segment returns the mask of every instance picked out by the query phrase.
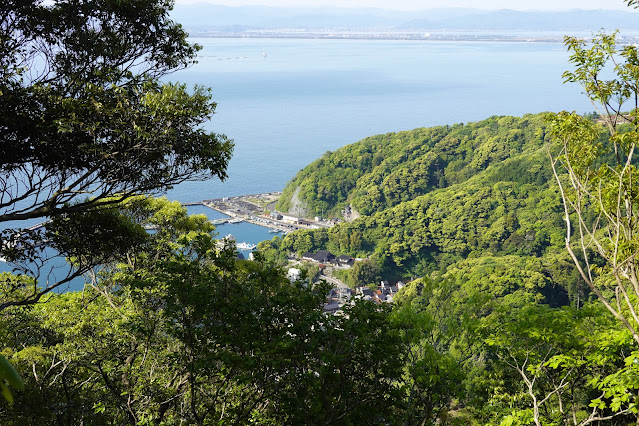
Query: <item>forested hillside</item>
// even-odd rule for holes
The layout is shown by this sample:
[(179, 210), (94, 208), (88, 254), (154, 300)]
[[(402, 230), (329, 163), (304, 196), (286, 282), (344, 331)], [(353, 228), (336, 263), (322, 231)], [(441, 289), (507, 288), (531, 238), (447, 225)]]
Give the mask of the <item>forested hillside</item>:
[[(324, 156), (301, 171), (285, 189), (279, 208), (303, 207), (316, 214), (327, 211), (336, 216), (349, 205), (361, 216), (329, 228), (299, 231), (259, 244), (260, 251), (274, 260), (286, 253), (301, 253), (321, 249), (363, 258), (349, 270), (336, 273), (350, 285), (368, 285), (382, 280), (411, 282), (395, 296), (390, 321), (396, 326), (403, 345), (404, 374), (401, 381), (404, 392), (402, 414), (404, 424), (497, 424), (502, 425), (593, 424), (621, 425), (636, 421), (637, 406), (636, 353), (632, 340), (633, 329), (629, 320), (636, 302), (624, 271), (611, 274), (605, 265), (619, 253), (635, 256), (633, 242), (616, 243), (607, 237), (614, 229), (600, 224), (620, 215), (597, 206), (592, 198), (599, 182), (607, 179), (603, 204), (623, 212), (622, 203), (632, 208), (636, 192), (615, 181), (616, 177), (633, 172), (632, 142), (636, 129), (626, 124), (612, 123), (612, 138), (596, 115), (585, 117), (564, 113), (491, 118), (475, 123), (436, 127), (370, 137)], [(635, 221), (623, 217), (615, 229), (635, 228)], [(581, 233), (566, 232), (566, 213)], [(566, 236), (576, 252), (567, 251)], [(587, 267), (576, 267), (581, 258)]]
[[(299, 174), (287, 189), (280, 206), (334, 214), (351, 204), (362, 217), (330, 228), (298, 232), (262, 243), (252, 260), (240, 259), (233, 241), (218, 239), (205, 215), (189, 215), (181, 203), (150, 197), (188, 179), (216, 176), (223, 180), (233, 145), (225, 136), (206, 132), (201, 126), (216, 109), (207, 90), (163, 83), (158, 78), (192, 63), (198, 46), (190, 46), (181, 27), (168, 19), (171, 2), (9, 0), (0, 14), (0, 176), (1, 256), (13, 269), (0, 275), (0, 424), (13, 425), (501, 425), (626, 425), (639, 423), (639, 199), (635, 153), (639, 135), (639, 109), (625, 111), (626, 105), (639, 105), (639, 56), (636, 46), (616, 46), (615, 35), (602, 34), (590, 40), (566, 38), (574, 70), (563, 77), (580, 84), (603, 113), (597, 121), (570, 113), (491, 118), (477, 123), (432, 128), (373, 137), (324, 156)], [(389, 304), (356, 297), (346, 300), (339, 315), (325, 309), (332, 286), (302, 273), (296, 278), (287, 275), (287, 254), (322, 248), (367, 258), (342, 271), (340, 278), (356, 284), (411, 278)], [(73, 279), (84, 280), (83, 292), (67, 291)], [(612, 73), (612, 81), (599, 78), (603, 69)], [(46, 224), (30, 227), (31, 219), (46, 220)]]
[(281, 205), (286, 206), (287, 196), (300, 187), (298, 195), (314, 209), (339, 210), (349, 203), (363, 215), (359, 219), (330, 228), (293, 233), (271, 243), (282, 250), (300, 253), (320, 249), (362, 257), (369, 257), (379, 269), (381, 278), (392, 279), (428, 276), (434, 273), (457, 276), (463, 281), (481, 282), (488, 292), (501, 296), (523, 293), (552, 305), (563, 305), (580, 298), (578, 277), (564, 247), (564, 226), (560, 196), (549, 165), (547, 127), (543, 113), (521, 117), (493, 117), (477, 123), (429, 128), (371, 137), (324, 156), (300, 172), (286, 188)]
[[(526, 158), (541, 150), (546, 140), (546, 130), (542, 113), (522, 117), (492, 117), (481, 122), (417, 129), (410, 131), (373, 136), (323, 156), (299, 172), (287, 186), (277, 207), (284, 212), (291, 207), (291, 198), (299, 187), (298, 197), (313, 214), (337, 214), (350, 202), (359, 213), (368, 215), (378, 212), (438, 189), (465, 182), (495, 164), (501, 169), (493, 172), (492, 181), (543, 184), (552, 176), (549, 168), (541, 161)], [(513, 159), (521, 154), (526, 154), (518, 161), (501, 164), (505, 159)]]

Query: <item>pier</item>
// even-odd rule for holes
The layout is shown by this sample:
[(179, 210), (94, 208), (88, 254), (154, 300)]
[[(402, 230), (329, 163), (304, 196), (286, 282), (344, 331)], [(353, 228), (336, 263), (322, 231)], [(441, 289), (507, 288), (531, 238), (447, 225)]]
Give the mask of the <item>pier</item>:
[(185, 206), (202, 205), (213, 209), (228, 216), (228, 219), (218, 219), (211, 221), (212, 224), (217, 225), (228, 223), (236, 223), (245, 222), (269, 228), (276, 232), (287, 233), (296, 230), (305, 229), (328, 228), (333, 224), (326, 221), (317, 221), (304, 218), (294, 217), (284, 213), (277, 212), (273, 207), (281, 195), (281, 192), (269, 192), (263, 193), (203, 200), (198, 202), (181, 203)]
[[(286, 233), (295, 230), (303, 229), (326, 228), (332, 226), (332, 223), (325, 221), (319, 221), (291, 216), (285, 213), (277, 212), (274, 207), (282, 192), (278, 191), (265, 193), (228, 197), (190, 202), (182, 202), (181, 206), (204, 206), (215, 210), (229, 217), (209, 221), (214, 225), (231, 224), (245, 222), (269, 228), (276, 232)], [(47, 220), (27, 228), (31, 230), (36, 230), (44, 227), (51, 221)]]

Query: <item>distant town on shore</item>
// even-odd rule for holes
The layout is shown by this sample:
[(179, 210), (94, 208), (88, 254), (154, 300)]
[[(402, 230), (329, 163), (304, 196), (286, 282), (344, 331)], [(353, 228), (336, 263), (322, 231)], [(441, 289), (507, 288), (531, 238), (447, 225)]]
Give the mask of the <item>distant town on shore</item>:
[(201, 37), (234, 38), (347, 39), (463, 41), (516, 42), (562, 42), (565, 34), (587, 38), (605, 28), (609, 30), (619, 29), (624, 36), (617, 42), (635, 44), (639, 35), (637, 25), (639, 15), (633, 10), (587, 10), (579, 9), (556, 11), (489, 10), (453, 7), (412, 11), (387, 10), (372, 8), (337, 8), (238, 6), (199, 4), (177, 4), (172, 13), (173, 18), (184, 26), (190, 36)]
[[(564, 35), (550, 35), (546, 34), (532, 35), (528, 34), (520, 35), (508, 35), (495, 33), (473, 32), (458, 33), (452, 32), (438, 32), (434, 33), (414, 32), (360, 32), (282, 30), (274, 31), (251, 31), (231, 32), (209, 31), (192, 31), (191, 36), (198, 37), (221, 38), (247, 38), (303, 39), (350, 40), (391, 40), (424, 41), (499, 42), (513, 42), (564, 43)], [(618, 37), (620, 44), (639, 44), (639, 35)]]

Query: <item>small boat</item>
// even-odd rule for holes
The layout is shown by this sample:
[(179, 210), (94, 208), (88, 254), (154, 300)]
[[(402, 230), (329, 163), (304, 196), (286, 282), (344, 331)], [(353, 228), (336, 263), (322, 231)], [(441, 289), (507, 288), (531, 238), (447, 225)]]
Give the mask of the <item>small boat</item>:
[(255, 246), (257, 245), (253, 244), (243, 242), (241, 243), (236, 244), (237, 249), (242, 250), (253, 250), (257, 247)]
[(243, 221), (244, 220), (240, 218), (236, 218), (228, 221), (229, 224), (233, 224), (242, 223)]

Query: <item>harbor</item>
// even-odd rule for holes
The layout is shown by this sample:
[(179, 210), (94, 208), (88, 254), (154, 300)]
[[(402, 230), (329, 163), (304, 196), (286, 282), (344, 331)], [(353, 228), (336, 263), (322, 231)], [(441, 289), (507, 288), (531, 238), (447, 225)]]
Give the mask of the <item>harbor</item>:
[(201, 205), (215, 210), (228, 217), (210, 221), (213, 225), (232, 224), (245, 222), (264, 227), (269, 228), (271, 233), (280, 233), (285, 234), (292, 231), (303, 229), (327, 228), (333, 225), (333, 222), (317, 218), (313, 220), (289, 215), (275, 210), (275, 205), (282, 193), (278, 192), (263, 193), (204, 200), (200, 202), (182, 203), (187, 206)]

